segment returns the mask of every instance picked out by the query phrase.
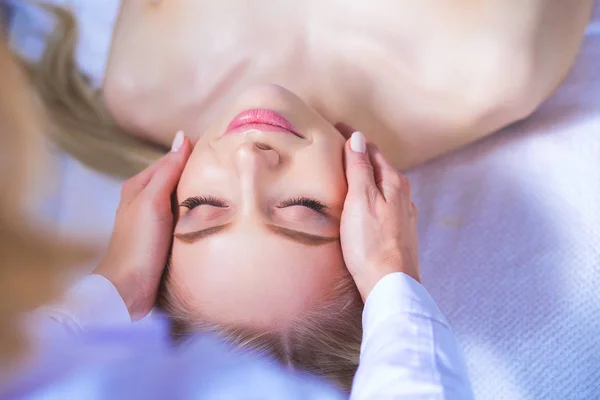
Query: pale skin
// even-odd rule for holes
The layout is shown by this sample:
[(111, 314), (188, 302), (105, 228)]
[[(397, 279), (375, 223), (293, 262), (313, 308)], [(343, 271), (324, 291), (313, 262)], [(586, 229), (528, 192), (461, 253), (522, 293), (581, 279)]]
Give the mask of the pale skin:
[[(254, 88), (237, 99), (193, 147), (189, 139), (148, 169), (125, 183), (108, 254), (95, 272), (103, 275), (114, 283), (128, 306), (132, 319), (142, 318), (152, 308), (174, 234), (172, 271), (182, 296), (205, 317), (217, 322), (258, 327), (283, 327), (299, 313), (319, 301), (347, 270), (365, 300), (377, 282), (389, 273), (403, 272), (419, 281), (419, 266), (417, 252), (416, 209), (410, 198), (410, 186), (405, 176), (395, 170), (373, 144), (364, 144), (364, 136), (357, 133), (350, 142), (290, 91), (270, 85)], [(241, 110), (259, 107), (273, 107), (306, 135), (303, 139), (282, 133), (252, 129), (233, 135), (223, 136), (223, 127)], [(281, 204), (290, 197), (312, 196), (327, 207), (322, 215), (306, 206)], [(225, 203), (193, 205), (187, 199), (195, 196), (210, 196)], [(181, 204), (175, 216), (171, 212), (171, 194), (177, 187), (177, 202)]]
[[(123, 4), (108, 63), (105, 85), (106, 104), (121, 125), (135, 134), (166, 145), (180, 128), (196, 143), (177, 185), (177, 225), (167, 233), (152, 227), (153, 217), (142, 217), (137, 207), (124, 207), (119, 218), (139, 221), (135, 231), (149, 223), (144, 235), (136, 235), (128, 222), (113, 243), (153, 239), (153, 263), (142, 250), (145, 244), (111, 245), (111, 262), (104, 262), (98, 270), (114, 281), (136, 319), (152, 307), (168, 248), (157, 246), (155, 236), (167, 243), (174, 232), (172, 278), (187, 307), (216, 323), (283, 328), (300, 313), (318, 302), (347, 270), (351, 274), (364, 300), (381, 277), (392, 272), (404, 272), (418, 279), (415, 213), (406, 179), (397, 172), (482, 137), (531, 113), (561, 81), (576, 55), (593, 2), (570, 3), (559, 0), (408, 2), (384, 0), (374, 2), (292, 1), (222, 2), (183, 0), (158, 2), (127, 0)], [(278, 111), (309, 135), (310, 141), (296, 141), (256, 130), (223, 140), (220, 136), (233, 115), (245, 109), (261, 107)], [(386, 154), (369, 145), (369, 157), (355, 157), (334, 125), (343, 122), (361, 131)], [(306, 196), (325, 205), (323, 214), (288, 200)], [(205, 196), (216, 197), (220, 202), (191, 207), (187, 199)], [(170, 210), (170, 196), (150, 202)], [(164, 190), (170, 194), (177, 184), (175, 179)]]
[(199, 138), (241, 93), (256, 84), (273, 83), (288, 88), (331, 124), (344, 122), (366, 133), (368, 138), (380, 147), (393, 167), (405, 169), (485, 136), (504, 126), (529, 115), (557, 87), (568, 71), (578, 51), (594, 0), (419, 0), (350, 0), (342, 2), (331, 0), (276, 0), (252, 1), (172, 0), (166, 1), (124, 0), (114, 36), (104, 85), (107, 104), (120, 124), (136, 134), (167, 146), (176, 130), (183, 129), (192, 138)]

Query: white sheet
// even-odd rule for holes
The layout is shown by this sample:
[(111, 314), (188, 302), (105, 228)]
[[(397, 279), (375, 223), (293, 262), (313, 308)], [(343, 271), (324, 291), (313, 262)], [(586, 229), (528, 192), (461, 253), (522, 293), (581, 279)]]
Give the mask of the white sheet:
[[(600, 9), (597, 5), (583, 49), (572, 72), (556, 94), (528, 120), (516, 124), (489, 138), (411, 171), (416, 204), (420, 207), (420, 249), (424, 283), (447, 316), (463, 344), (477, 398), (498, 400), (539, 399), (600, 399), (600, 23)], [(67, 156), (60, 155), (60, 191), (44, 205), (45, 211), (57, 221), (62, 231), (108, 239), (119, 192), (118, 182), (88, 170)], [(118, 4), (118, 0), (55, 0), (56, 3), (73, 3), (83, 25), (83, 34), (78, 61), (96, 80), (100, 81)], [(40, 44), (21, 35), (24, 27), (39, 26), (40, 20), (18, 14), (14, 31), (20, 44), (35, 53)]]

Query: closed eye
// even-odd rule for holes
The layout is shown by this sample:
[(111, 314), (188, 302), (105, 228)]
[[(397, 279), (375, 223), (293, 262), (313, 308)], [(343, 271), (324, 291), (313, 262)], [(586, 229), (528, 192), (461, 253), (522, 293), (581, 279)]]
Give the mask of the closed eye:
[(277, 208), (285, 208), (295, 206), (301, 206), (306, 207), (315, 211), (321, 214), (324, 214), (324, 210), (328, 207), (318, 200), (305, 197), (296, 197), (298, 198), (293, 198), (283, 201)]
[(226, 208), (228, 207), (227, 203), (223, 200), (212, 196), (197, 196), (188, 198), (182, 202), (178, 206), (187, 208), (190, 210), (202, 205), (208, 205), (221, 208)]

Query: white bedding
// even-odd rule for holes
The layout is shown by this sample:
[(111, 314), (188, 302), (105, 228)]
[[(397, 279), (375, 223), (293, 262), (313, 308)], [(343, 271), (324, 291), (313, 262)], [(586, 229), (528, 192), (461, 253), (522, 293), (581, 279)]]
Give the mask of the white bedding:
[[(464, 348), (477, 399), (600, 399), (600, 225), (600, 9), (597, 5), (582, 51), (572, 72), (552, 98), (527, 120), (516, 124), (489, 138), (413, 170), (409, 174), (414, 186), (415, 201), (419, 207), (420, 249), (424, 283), (449, 319)], [(58, 223), (62, 231), (106, 242), (112, 226), (112, 218), (118, 202), (119, 182), (88, 170), (66, 155), (57, 155), (60, 173), (58, 192), (43, 204), (43, 211)], [(79, 63), (98, 83), (101, 79), (112, 27), (118, 6), (118, 0), (54, 0), (55, 4), (73, 4), (84, 29), (79, 54)], [(23, 33), (43, 23), (36, 14), (17, 12), (13, 31), (17, 45), (34, 55), (39, 50), (39, 39)]]

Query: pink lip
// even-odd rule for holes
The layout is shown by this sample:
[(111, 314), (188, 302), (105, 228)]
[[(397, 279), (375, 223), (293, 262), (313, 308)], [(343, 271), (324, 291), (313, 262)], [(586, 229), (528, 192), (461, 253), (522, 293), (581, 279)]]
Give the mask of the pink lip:
[(230, 123), (226, 130), (225, 134), (240, 133), (249, 129), (257, 129), (262, 131), (277, 132), (289, 133), (297, 136), (302, 137), (291, 123), (278, 113), (267, 109), (250, 109), (238, 114)]

